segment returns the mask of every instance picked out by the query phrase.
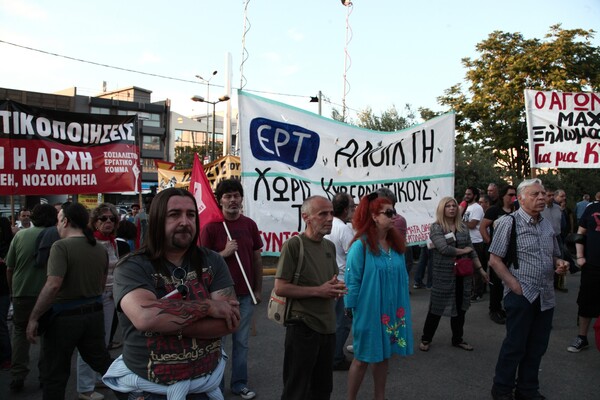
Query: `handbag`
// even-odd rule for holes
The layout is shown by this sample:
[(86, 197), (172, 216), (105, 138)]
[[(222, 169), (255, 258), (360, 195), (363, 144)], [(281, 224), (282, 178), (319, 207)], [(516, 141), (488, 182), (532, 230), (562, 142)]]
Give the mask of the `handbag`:
[[(273, 288), (271, 292), (267, 308), (267, 315), (269, 319), (281, 325), (285, 325), (291, 309), (291, 299), (288, 301), (286, 297), (280, 296), (275, 293), (275, 288)], [(297, 285), (302, 267), (303, 263), (304, 251), (302, 239), (297, 235), (300, 245), (299, 250), (298, 263), (294, 273), (293, 284)]]
[(456, 258), (454, 266), (454, 274), (459, 277), (470, 276), (474, 274), (473, 260), (470, 258)]

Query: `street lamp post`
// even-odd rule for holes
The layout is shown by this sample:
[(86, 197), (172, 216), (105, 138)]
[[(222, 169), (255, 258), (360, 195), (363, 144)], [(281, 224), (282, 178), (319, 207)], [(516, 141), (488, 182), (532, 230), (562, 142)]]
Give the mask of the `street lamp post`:
[[(218, 72), (217, 70), (214, 70), (211, 74), (208, 80), (199, 75), (195, 75), (195, 77), (203, 82), (207, 85), (206, 99), (210, 99), (210, 82)], [(207, 143), (208, 139), (207, 136), (208, 132), (204, 136), (204, 152), (203, 156), (206, 156), (207, 152)], [(209, 105), (207, 102), (206, 113), (207, 118), (208, 118), (209, 110)], [(208, 129), (208, 124), (207, 126), (207, 131)]]
[(204, 102), (208, 104), (213, 104), (212, 127), (212, 139), (211, 162), (215, 160), (216, 151), (215, 147), (216, 143), (216, 130), (215, 126), (216, 116), (216, 104), (230, 100), (230, 98), (228, 95), (224, 95), (218, 98), (218, 100), (213, 102), (209, 101), (201, 96), (196, 95), (191, 98), (192, 101), (199, 102)]

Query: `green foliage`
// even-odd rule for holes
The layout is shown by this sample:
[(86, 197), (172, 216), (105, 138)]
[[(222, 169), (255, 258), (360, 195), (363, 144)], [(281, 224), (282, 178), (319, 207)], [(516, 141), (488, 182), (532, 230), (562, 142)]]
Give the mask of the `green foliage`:
[(459, 83), (446, 90), (444, 95), (438, 98), (440, 104), (448, 106), (456, 112), (457, 132), (457, 143), (476, 143), (486, 152), (493, 155), (502, 170), (509, 171), (519, 179), (530, 175), (529, 158), (523, 94), (524, 89), (572, 91), (598, 91), (600, 87), (600, 48), (591, 46), (590, 40), (594, 35), (594, 30), (562, 30), (559, 25), (553, 25), (544, 40), (526, 39), (519, 33), (493, 32), (475, 47), (480, 54), (477, 59), (464, 58), (463, 64), (467, 70), (466, 77), (468, 87), (465, 92)]
[(455, 174), (455, 198), (462, 199), (466, 188), (472, 186), (479, 188), (483, 195), (486, 191), (489, 183), (496, 183), (499, 187), (506, 183), (502, 178), (500, 169), (495, 165), (495, 161), (485, 149), (480, 145), (476, 143), (457, 143), (455, 149), (455, 163), (456, 167)]
[[(212, 150), (211, 144), (206, 146), (175, 146), (175, 159), (176, 169), (189, 169), (193, 167), (194, 154), (198, 153), (201, 160), (204, 158), (204, 155), (208, 155), (210, 157)], [(223, 154), (222, 148), (222, 144), (217, 142), (215, 148), (215, 157), (218, 158)]]
[(389, 132), (398, 131), (406, 128), (412, 125), (416, 124), (415, 113), (411, 108), (410, 104), (406, 104), (404, 108), (405, 116), (399, 114), (394, 105), (382, 113), (380, 117), (374, 115), (370, 106), (358, 113), (358, 121), (357, 125), (360, 127), (372, 130)]

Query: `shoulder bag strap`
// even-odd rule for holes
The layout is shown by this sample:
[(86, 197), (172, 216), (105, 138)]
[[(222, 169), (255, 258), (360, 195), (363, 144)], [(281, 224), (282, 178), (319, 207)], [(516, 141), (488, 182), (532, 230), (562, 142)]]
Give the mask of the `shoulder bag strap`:
[(303, 242), (299, 234), (297, 237), (299, 241), (299, 250), (298, 263), (294, 274), (293, 283), (296, 284), (298, 283), (300, 275), (303, 265), (304, 251)]
[(517, 231), (516, 223), (516, 219), (513, 213), (507, 215), (512, 218), (512, 222), (509, 241), (509, 245), (507, 251), (504, 262), (509, 269), (511, 263), (516, 271), (519, 267), (517, 254), (517, 250), (516, 229)]
[[(302, 268), (303, 267), (304, 249), (302, 238), (298, 234), (297, 236), (299, 243), (299, 249), (298, 262), (295, 270), (293, 279), (292, 283), (296, 285), (298, 284), (299, 279)], [(292, 309), (292, 298), (287, 298), (286, 302), (286, 306), (284, 316), (284, 322), (288, 319)]]

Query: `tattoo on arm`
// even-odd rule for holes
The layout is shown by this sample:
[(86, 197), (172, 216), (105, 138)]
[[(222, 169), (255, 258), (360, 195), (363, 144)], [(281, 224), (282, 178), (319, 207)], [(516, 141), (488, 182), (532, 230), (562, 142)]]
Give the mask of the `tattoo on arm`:
[(216, 291), (215, 294), (225, 297), (235, 299), (236, 297), (236, 295), (233, 286), (231, 286)]
[(163, 314), (171, 315), (178, 319), (173, 321), (172, 322), (180, 326), (186, 326), (208, 315), (209, 305), (204, 301), (186, 301), (171, 299), (162, 299), (159, 301), (155, 301), (150, 304), (142, 306), (144, 308), (154, 308), (158, 309), (157, 317)]

